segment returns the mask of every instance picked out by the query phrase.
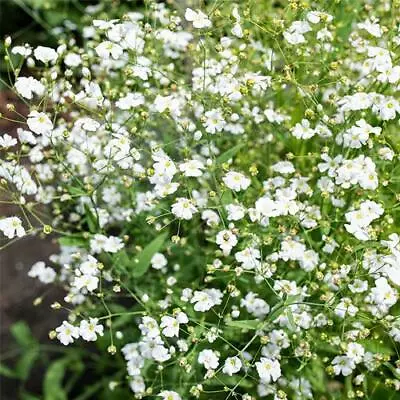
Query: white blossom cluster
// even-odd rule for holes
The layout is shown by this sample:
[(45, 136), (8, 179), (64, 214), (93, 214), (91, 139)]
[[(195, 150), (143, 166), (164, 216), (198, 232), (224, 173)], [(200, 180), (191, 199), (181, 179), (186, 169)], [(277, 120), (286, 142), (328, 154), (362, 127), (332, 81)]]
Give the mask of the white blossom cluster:
[(7, 52), (19, 56), (33, 76), (22, 76), (15, 70), (14, 90), (30, 108), (25, 118), (14, 116), (20, 124), (16, 138), (6, 133), (0, 137), (0, 150), (5, 156), (0, 163), (1, 189), (23, 213), (0, 219), (0, 230), (9, 241), (27, 235), (53, 235), (60, 245), (60, 252), (34, 264), (27, 275), (48, 284), (57, 282), (67, 291), (62, 303), (54, 303), (53, 309), (68, 309), (68, 318), (49, 335), (67, 346), (79, 340), (98, 342), (101, 353), (118, 372), (117, 353), (122, 353), (124, 368), (118, 382), (110, 381), (109, 391), (119, 385), (137, 398), (188, 399), (316, 399), (329, 393), (328, 386), (341, 398), (369, 398), (377, 380), (389, 394), (400, 390), (400, 304), (400, 195), (399, 160), (400, 24), (390, 11), (395, 2), (366, 2), (358, 11), (347, 2), (290, 2), (281, 9), (245, 1), (212, 7), (177, 9), (151, 1), (145, 11), (108, 16), (88, 6), (93, 22), (82, 29), (83, 46), (73, 37), (62, 38), (57, 48), (6, 45)]

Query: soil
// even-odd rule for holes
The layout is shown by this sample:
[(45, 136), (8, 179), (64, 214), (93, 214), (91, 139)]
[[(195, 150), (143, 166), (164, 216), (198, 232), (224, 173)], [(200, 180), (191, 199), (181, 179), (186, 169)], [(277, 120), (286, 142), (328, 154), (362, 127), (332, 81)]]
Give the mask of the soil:
[[(0, 251), (0, 351), (2, 363), (10, 367), (15, 363), (16, 359), (10, 355), (18, 352), (18, 348), (10, 333), (10, 326), (18, 321), (25, 321), (29, 326), (34, 337), (41, 343), (49, 343), (48, 332), (58, 326), (63, 318), (62, 314), (51, 310), (50, 305), (56, 300), (62, 299), (63, 295), (61, 290), (41, 284), (37, 279), (32, 279), (26, 275), (33, 263), (41, 260), (47, 261), (49, 255), (57, 252), (57, 247), (50, 239), (44, 240), (37, 237), (26, 237)], [(5, 400), (15, 400), (19, 398), (18, 392), (21, 384), (19, 381), (0, 377), (0, 399)], [(24, 386), (29, 391), (33, 393), (41, 393), (43, 371), (39, 368), (34, 368), (32, 374)], [(11, 118), (16, 118), (6, 109), (6, 104), (17, 101), (14, 95), (8, 91), (2, 91), (0, 95), (0, 113)], [(0, 134), (7, 133), (12, 136), (16, 137), (17, 124), (0, 119)], [(6, 205), (0, 203), (0, 218), (19, 214), (15, 207)], [(18, 103), (17, 110), (22, 114), (26, 114), (26, 108), (22, 103)], [(42, 303), (38, 306), (33, 305), (34, 300), (39, 297), (43, 297)], [(0, 237), (0, 247), (5, 244), (4, 237)]]

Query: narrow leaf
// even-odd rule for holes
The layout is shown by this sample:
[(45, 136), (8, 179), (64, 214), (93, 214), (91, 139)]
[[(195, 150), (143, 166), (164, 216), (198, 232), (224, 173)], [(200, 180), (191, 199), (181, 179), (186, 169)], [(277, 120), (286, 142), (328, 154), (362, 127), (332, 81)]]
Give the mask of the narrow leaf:
[(260, 321), (258, 320), (240, 320), (236, 321), (229, 321), (225, 324), (232, 327), (240, 328), (241, 329), (254, 330), (258, 329), (260, 325)]
[(159, 251), (162, 246), (168, 235), (168, 232), (164, 232), (158, 236), (144, 248), (134, 260), (134, 268), (132, 274), (135, 277), (139, 277), (145, 274), (149, 267), (151, 259), (155, 253)]
[(44, 400), (66, 400), (67, 396), (63, 388), (62, 384), (65, 373), (66, 367), (70, 359), (68, 358), (63, 358), (52, 363), (47, 370), (44, 380), (43, 386), (44, 394)]
[(235, 156), (244, 145), (244, 143), (241, 143), (231, 148), (222, 154), (218, 157), (217, 157), (216, 161), (218, 164), (222, 164), (228, 161)]
[(33, 337), (30, 329), (26, 323), (22, 321), (19, 321), (11, 326), (11, 333), (16, 341), (19, 345), (25, 348), (32, 346), (32, 344), (36, 344), (37, 342), (35, 338)]

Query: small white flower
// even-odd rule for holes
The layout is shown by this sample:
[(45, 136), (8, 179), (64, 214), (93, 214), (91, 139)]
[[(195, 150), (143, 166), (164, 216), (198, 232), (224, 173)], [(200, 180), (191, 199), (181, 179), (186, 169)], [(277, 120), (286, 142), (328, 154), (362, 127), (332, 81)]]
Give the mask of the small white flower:
[(79, 333), (82, 338), (87, 341), (96, 341), (97, 339), (97, 335), (103, 336), (104, 332), (104, 328), (102, 324), (98, 324), (98, 319), (96, 318), (89, 318), (89, 321), (85, 320), (81, 321), (79, 329)]
[(57, 60), (58, 56), (57, 52), (53, 49), (48, 47), (40, 46), (38, 46), (34, 51), (34, 55), (36, 59), (43, 62), (44, 63), (54, 62)]
[(126, 96), (122, 97), (116, 102), (116, 106), (121, 109), (124, 110), (128, 110), (139, 106), (144, 104), (145, 100), (144, 96), (140, 93), (128, 93)]
[(208, 349), (204, 349), (199, 353), (198, 360), (199, 364), (203, 365), (207, 370), (211, 370), (210, 369), (214, 370), (218, 368), (219, 362), (219, 358), (217, 354), (217, 353), (212, 350)]
[(33, 278), (38, 278), (42, 283), (46, 284), (54, 282), (54, 281), (56, 277), (56, 273), (54, 269), (50, 267), (46, 267), (45, 263), (41, 261), (39, 261), (33, 265), (27, 275)]
[(98, 277), (92, 275), (88, 275), (84, 274), (85, 275), (76, 276), (74, 280), (73, 285), (79, 290), (83, 289), (81, 288), (85, 288), (90, 292), (92, 292), (98, 288), (99, 281)]
[(22, 221), (17, 217), (9, 217), (0, 220), (0, 231), (2, 231), (4, 235), (10, 239), (12, 239), (16, 236), (21, 237), (25, 235), (25, 230), (22, 225)]
[(249, 187), (251, 182), (250, 179), (241, 173), (233, 171), (229, 171), (223, 178), (223, 181), (227, 187), (235, 191), (238, 191), (245, 190)]
[(223, 295), (220, 290), (216, 289), (205, 289), (201, 291), (195, 291), (193, 296), (191, 299), (191, 304), (195, 303), (194, 308), (195, 312), (196, 311), (204, 312), (209, 310), (216, 305), (221, 304)]
[(341, 375), (346, 376), (350, 375), (355, 368), (355, 364), (353, 360), (349, 357), (345, 356), (336, 356), (332, 361), (334, 373), (337, 375), (343, 374)]
[(8, 148), (13, 146), (17, 144), (17, 140), (9, 135), (7, 134), (2, 135), (4, 136), (0, 136), (0, 148)]
[(240, 371), (241, 367), (242, 367), (242, 363), (239, 357), (230, 357), (225, 360), (224, 368), (223, 366), (222, 372), (230, 376)]
[(79, 328), (72, 325), (66, 321), (64, 321), (60, 326), (55, 329), (57, 333), (57, 337), (60, 342), (65, 346), (74, 342), (74, 339), (78, 339), (79, 337)]
[(39, 96), (41, 96), (44, 94), (45, 88), (43, 84), (37, 80), (32, 77), (19, 77), (15, 82), (15, 88), (20, 95), (27, 99), (32, 99), (33, 95), (35, 94)]
[(119, 59), (123, 53), (123, 48), (119, 45), (110, 41), (105, 41), (101, 43), (95, 48), (95, 50), (99, 57), (103, 58), (104, 59), (108, 59), (111, 57), (115, 60)]
[(216, 237), (216, 242), (219, 246), (225, 255), (229, 255), (232, 249), (238, 242), (237, 236), (230, 231), (231, 230), (223, 230), (219, 232), (218, 233)]
[(203, 174), (202, 170), (204, 169), (204, 165), (201, 161), (195, 160), (190, 160), (180, 164), (179, 168), (181, 172), (183, 172), (185, 176), (190, 177), (199, 177)]
[(161, 253), (157, 253), (159, 252), (155, 253), (151, 259), (151, 264), (153, 268), (159, 270), (163, 268), (167, 265), (167, 260), (165, 256)]
[(193, 23), (193, 27), (199, 29), (204, 28), (208, 28), (212, 26), (212, 24), (206, 14), (205, 14), (200, 10), (195, 11), (190, 8), (187, 8), (185, 14), (185, 19), (188, 21)]
[(196, 207), (193, 205), (192, 201), (186, 198), (177, 198), (175, 203), (172, 206), (171, 210), (172, 212), (177, 218), (182, 219), (188, 220), (192, 219), (193, 215), (198, 211)]
[(53, 124), (49, 118), (45, 113), (36, 111), (31, 111), (29, 115), (28, 114), (27, 124), (30, 130), (35, 133), (40, 135), (41, 134), (50, 134), (53, 129)]
[(181, 314), (180, 312), (176, 318), (175, 318), (168, 316), (164, 316), (161, 318), (161, 322), (160, 327), (163, 328), (162, 333), (167, 337), (175, 337), (173, 336), (179, 337), (179, 328), (180, 324), (185, 324), (189, 321), (185, 313), (181, 312)]
[(281, 375), (281, 370), (279, 361), (264, 357), (261, 357), (260, 361), (255, 363), (258, 373), (260, 377), (261, 381), (268, 384), (272, 381), (275, 382)]
[(161, 392), (156, 396), (159, 396), (163, 398), (163, 400), (181, 400), (181, 396), (176, 392), (167, 390), (165, 390)]
[(350, 343), (347, 347), (346, 355), (351, 359), (357, 364), (361, 362), (365, 353), (365, 350), (363, 346), (357, 343)]

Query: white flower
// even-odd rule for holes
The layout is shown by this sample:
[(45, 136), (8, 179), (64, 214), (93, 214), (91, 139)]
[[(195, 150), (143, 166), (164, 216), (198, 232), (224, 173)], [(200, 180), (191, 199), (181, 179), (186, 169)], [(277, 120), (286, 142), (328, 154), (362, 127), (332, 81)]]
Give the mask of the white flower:
[(297, 123), (291, 130), (292, 135), (299, 139), (308, 139), (314, 136), (315, 134), (315, 130), (310, 127), (310, 122), (306, 119), (302, 119), (301, 123)]
[(228, 214), (227, 219), (230, 221), (237, 221), (242, 219), (245, 215), (245, 209), (243, 206), (236, 204), (229, 204), (225, 206), (225, 208)]
[(207, 370), (211, 370), (210, 369), (214, 370), (218, 368), (219, 362), (219, 358), (217, 354), (217, 353), (212, 350), (208, 349), (204, 349), (199, 353), (198, 360), (199, 364), (203, 365)]
[(54, 282), (54, 281), (56, 277), (56, 273), (54, 269), (50, 267), (46, 267), (45, 263), (41, 261), (37, 262), (33, 265), (27, 275), (33, 278), (38, 278), (42, 283), (46, 284)]
[(195, 160), (190, 160), (180, 164), (179, 168), (181, 172), (183, 172), (185, 176), (190, 177), (198, 177), (202, 175), (203, 174), (202, 169), (204, 169), (204, 165), (201, 161)]
[(262, 382), (267, 383), (271, 383), (271, 379), (274, 383), (281, 375), (281, 370), (279, 361), (264, 357), (261, 357), (260, 361), (255, 363), (258, 373)]
[(116, 103), (117, 107), (123, 110), (128, 110), (139, 106), (144, 104), (145, 100), (144, 96), (140, 93), (128, 93), (125, 97), (121, 97)]
[(208, 18), (206, 14), (205, 14), (200, 10), (195, 11), (190, 8), (187, 8), (185, 12), (185, 19), (193, 23), (193, 27), (199, 29), (204, 28), (208, 28), (212, 26), (211, 22)]
[(16, 46), (12, 48), (12, 54), (18, 54), (22, 56), (27, 57), (31, 55), (32, 54), (32, 50), (27, 43), (23, 46)]
[(271, 166), (271, 169), (276, 172), (278, 172), (282, 174), (290, 174), (295, 172), (295, 169), (293, 165), (290, 161), (280, 161)]
[(9, 135), (7, 134), (2, 135), (4, 136), (0, 136), (0, 147), (3, 148), (8, 148), (13, 146), (17, 144), (17, 140)]
[(167, 260), (165, 256), (161, 253), (158, 253), (158, 252), (154, 254), (150, 261), (153, 268), (158, 270), (164, 268), (167, 264)]
[(45, 113), (36, 111), (31, 111), (29, 115), (28, 114), (27, 124), (30, 130), (37, 134), (50, 134), (53, 129), (53, 124), (49, 118)]
[(82, 274), (84, 275), (76, 276), (73, 283), (73, 285), (79, 290), (85, 288), (90, 292), (92, 292), (98, 288), (99, 280), (99, 278), (95, 276), (86, 274)]
[(357, 26), (359, 29), (363, 29), (365, 30), (373, 36), (376, 37), (381, 37), (382, 35), (382, 30), (377, 20), (373, 19), (368, 19), (361, 23), (358, 23)]
[(231, 29), (231, 33), (235, 36), (239, 38), (242, 38), (243, 36), (243, 31), (240, 24), (239, 23), (235, 23), (233, 28)]
[(146, 316), (142, 318), (142, 322), (139, 326), (139, 328), (144, 336), (148, 336), (150, 338), (155, 338), (159, 336), (160, 334), (159, 328), (156, 320), (150, 317)]
[(71, 67), (75, 67), (79, 66), (82, 62), (80, 55), (75, 53), (69, 53), (65, 56), (64, 61), (64, 62), (67, 66)]
[(143, 377), (139, 375), (138, 375), (136, 376), (135, 376), (130, 380), (129, 385), (132, 391), (137, 394), (141, 394), (145, 392), (146, 388)]
[(227, 230), (223, 230), (219, 232), (218, 233), (216, 237), (216, 242), (219, 246), (225, 255), (229, 255), (233, 247), (237, 244), (238, 240), (236, 235), (231, 232), (233, 231)]
[(225, 126), (226, 122), (223, 116), (222, 110), (220, 109), (212, 109), (214, 110), (207, 111), (205, 114), (206, 121), (205, 119), (204, 125), (206, 132), (211, 133), (209, 134), (214, 134), (217, 132), (221, 132)]
[(181, 400), (181, 396), (176, 392), (167, 390), (165, 390), (161, 392), (156, 396), (159, 396), (163, 398), (163, 400)]
[(10, 239), (12, 239), (16, 236), (21, 237), (25, 235), (25, 230), (22, 225), (22, 221), (17, 217), (9, 217), (0, 220), (0, 231), (2, 231), (4, 235)]
[(90, 248), (93, 253), (99, 253), (103, 251), (113, 253), (117, 252), (124, 247), (124, 245), (121, 239), (117, 237), (112, 236), (108, 237), (104, 235), (100, 234), (95, 234), (90, 241)]
[(235, 191), (237, 191), (246, 190), (249, 186), (251, 182), (251, 180), (241, 173), (233, 171), (229, 171), (222, 179), (226, 186), (231, 189)]
[(357, 314), (358, 310), (358, 307), (354, 306), (350, 298), (344, 297), (337, 305), (334, 311), (337, 316), (344, 319), (347, 314), (353, 317)]
[(253, 269), (255, 269), (258, 265), (259, 267), (260, 262), (259, 260), (261, 256), (261, 254), (259, 250), (251, 247), (247, 247), (242, 251), (236, 253), (235, 255), (235, 259), (240, 263), (243, 268), (248, 270)]
[(105, 41), (101, 43), (95, 48), (95, 50), (99, 57), (103, 58), (104, 59), (108, 59), (111, 57), (115, 60), (119, 59), (122, 54), (123, 54), (123, 48), (119, 45), (110, 41)]
[(337, 375), (343, 374), (341, 375), (346, 376), (350, 375), (355, 368), (355, 364), (353, 360), (349, 357), (345, 356), (336, 356), (332, 361), (334, 373)]
[(179, 337), (179, 328), (180, 324), (185, 324), (189, 321), (185, 313), (181, 312), (176, 316), (178, 317), (174, 318), (169, 316), (164, 316), (161, 318), (161, 322), (160, 327), (163, 328), (162, 333), (167, 337), (175, 337), (173, 336)]
[(206, 221), (206, 224), (209, 226), (213, 226), (218, 225), (218, 224), (220, 221), (220, 219), (218, 215), (215, 211), (211, 210), (204, 210), (201, 215), (202, 220)]
[(18, 93), (22, 96), (27, 99), (32, 99), (33, 95), (36, 94), (41, 97), (44, 94), (45, 88), (43, 84), (37, 80), (32, 77), (19, 77), (15, 82), (15, 87)]
[(349, 343), (347, 347), (346, 355), (357, 364), (361, 362), (365, 353), (365, 350), (363, 346), (357, 343)]
[(197, 208), (193, 205), (192, 201), (186, 198), (177, 198), (175, 203), (172, 206), (171, 210), (172, 212), (177, 218), (182, 219), (188, 220), (192, 219), (193, 215), (194, 214), (198, 212)]
[(85, 320), (80, 321), (79, 333), (82, 338), (87, 341), (96, 341), (97, 339), (97, 335), (103, 336), (104, 329), (103, 325), (99, 324), (98, 323), (98, 319), (96, 318), (89, 318), (89, 321)]
[(79, 337), (79, 328), (72, 325), (66, 321), (64, 321), (60, 326), (55, 329), (57, 333), (57, 337), (60, 342), (65, 346), (74, 342), (74, 339), (78, 339)]
[(317, 11), (311, 11), (309, 12), (308, 12), (306, 17), (309, 22), (314, 24), (318, 24), (321, 20), (323, 17), (323, 20), (327, 22), (331, 22), (333, 18), (332, 16), (326, 13)]
[(34, 51), (34, 55), (36, 59), (43, 62), (44, 63), (54, 62), (57, 60), (58, 56), (57, 52), (53, 49), (48, 47), (40, 46), (38, 46)]
[(194, 309), (196, 311), (204, 312), (210, 310), (213, 306), (221, 304), (223, 295), (220, 290), (216, 289), (205, 289), (202, 291), (195, 291), (191, 301), (192, 305), (195, 302)]
[(242, 364), (241, 360), (237, 357), (236, 356), (234, 357), (230, 357), (225, 360), (224, 366), (222, 370), (222, 372), (230, 376), (240, 371)]
[(311, 27), (307, 21), (294, 21), (289, 28), (285, 31), (284, 31), (283, 35), (286, 41), (290, 44), (294, 45), (303, 43), (307, 42), (303, 34), (308, 32), (311, 31)]

